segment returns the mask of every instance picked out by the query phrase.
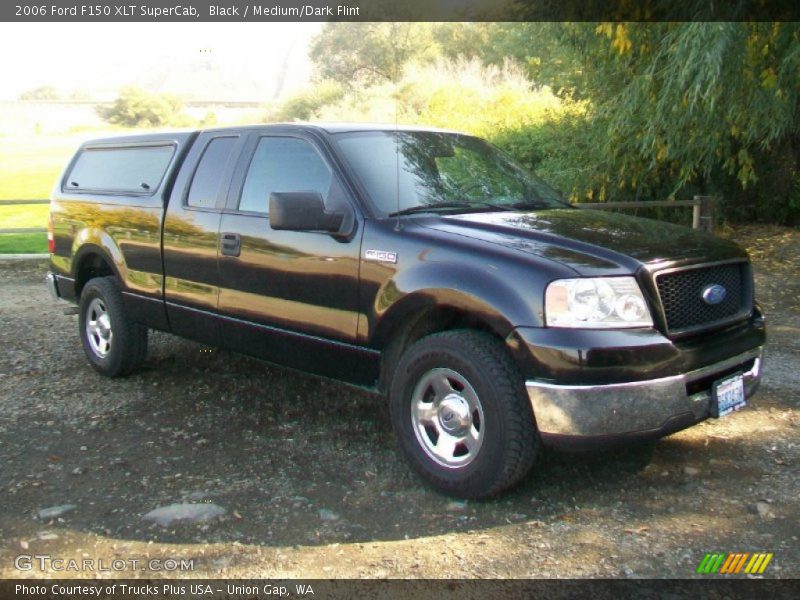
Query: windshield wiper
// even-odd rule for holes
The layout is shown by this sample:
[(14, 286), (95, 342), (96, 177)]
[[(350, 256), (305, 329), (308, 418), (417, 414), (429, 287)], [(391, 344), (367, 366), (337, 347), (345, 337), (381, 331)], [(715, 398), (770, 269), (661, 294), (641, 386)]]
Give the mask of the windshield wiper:
[(446, 210), (459, 209), (477, 210), (488, 209), (503, 211), (513, 211), (515, 208), (511, 205), (496, 204), (488, 202), (478, 201), (472, 202), (444, 202), (431, 205), (420, 205), (400, 210), (389, 214), (390, 217), (400, 216), (410, 214), (426, 212), (434, 212), (440, 209)]
[(434, 212), (440, 210), (468, 208), (472, 208), (475, 204), (463, 202), (442, 202), (430, 205), (419, 205), (410, 207), (389, 213), (389, 217), (392, 217), (425, 212)]
[(539, 200), (530, 200), (528, 201), (523, 201), (514, 203), (507, 206), (515, 210), (527, 210), (546, 209), (557, 208), (559, 207), (545, 201)]

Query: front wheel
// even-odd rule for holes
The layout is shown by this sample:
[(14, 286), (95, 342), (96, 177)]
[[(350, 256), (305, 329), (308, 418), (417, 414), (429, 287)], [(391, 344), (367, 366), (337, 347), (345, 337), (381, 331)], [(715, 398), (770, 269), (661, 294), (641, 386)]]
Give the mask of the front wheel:
[(413, 344), (400, 359), (390, 387), (390, 406), (392, 422), (403, 450), (415, 470), (429, 483), (442, 492), (466, 498), (478, 498), (490, 496), (514, 485), (527, 474), (534, 461), (538, 440), (534, 419), (520, 373), (501, 343), (488, 334), (470, 330), (455, 330), (428, 336)]
[(91, 365), (101, 374), (112, 377), (129, 374), (139, 366), (146, 356), (148, 332), (146, 327), (131, 321), (125, 312), (121, 293), (114, 277), (93, 278), (84, 286), (80, 297), (79, 320), (79, 330), (84, 351)]

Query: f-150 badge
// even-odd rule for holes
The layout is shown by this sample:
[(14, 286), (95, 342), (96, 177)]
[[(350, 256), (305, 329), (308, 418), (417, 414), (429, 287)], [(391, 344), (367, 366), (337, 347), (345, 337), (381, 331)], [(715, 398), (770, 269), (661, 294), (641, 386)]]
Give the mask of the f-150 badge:
[(397, 253), (388, 251), (367, 249), (365, 253), (365, 259), (380, 262), (396, 264), (397, 260)]

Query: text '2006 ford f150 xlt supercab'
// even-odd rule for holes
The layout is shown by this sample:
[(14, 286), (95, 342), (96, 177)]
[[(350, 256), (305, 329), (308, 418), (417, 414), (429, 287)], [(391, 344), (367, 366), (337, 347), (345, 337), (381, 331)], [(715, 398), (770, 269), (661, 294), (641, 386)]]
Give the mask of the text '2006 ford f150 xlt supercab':
[(280, 124), (100, 139), (81, 146), (56, 185), (51, 201), (49, 287), (56, 296), (79, 304), (79, 334), (88, 360), (98, 372), (110, 376), (130, 374), (145, 359), (148, 329), (161, 330), (293, 368), (373, 389), (385, 395), (398, 441), (413, 468), (436, 489), (463, 497), (486, 497), (514, 485), (530, 471), (539, 446), (573, 447), (631, 439), (657, 438), (743, 407), (759, 384), (765, 329), (746, 253), (735, 244), (677, 225), (574, 207), (492, 145), (469, 135), (431, 129), (369, 125)]

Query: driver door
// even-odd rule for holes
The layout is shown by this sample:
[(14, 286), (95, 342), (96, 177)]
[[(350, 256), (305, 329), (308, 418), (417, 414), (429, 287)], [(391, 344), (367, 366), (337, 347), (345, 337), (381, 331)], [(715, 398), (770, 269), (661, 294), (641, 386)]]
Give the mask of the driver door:
[(268, 198), (272, 192), (316, 191), (320, 194), (328, 207), (332, 203), (350, 202), (331, 163), (312, 140), (297, 134), (253, 134), (247, 145), (243, 167), (235, 177), (221, 222), (219, 263), (220, 281), (219, 311), (226, 320), (224, 342), (234, 348), (277, 363), (336, 377), (339, 368), (358, 368), (360, 351), (355, 348), (358, 318), (359, 255), (362, 228), (357, 224), (356, 234), (346, 239), (320, 232), (278, 231), (269, 227)]

